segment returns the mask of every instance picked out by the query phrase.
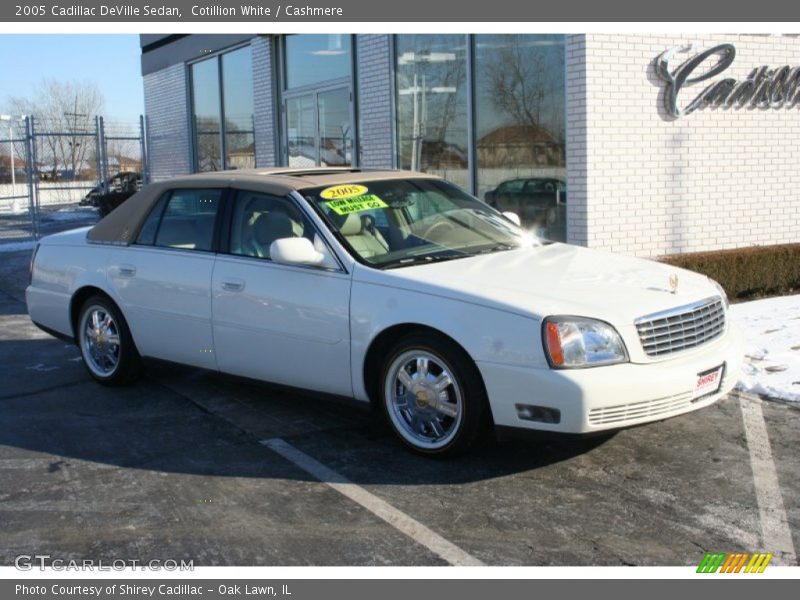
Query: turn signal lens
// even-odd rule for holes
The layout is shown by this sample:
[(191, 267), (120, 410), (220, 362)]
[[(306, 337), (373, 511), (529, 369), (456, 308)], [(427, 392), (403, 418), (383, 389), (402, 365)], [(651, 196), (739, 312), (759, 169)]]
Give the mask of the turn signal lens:
[(552, 364), (555, 366), (563, 366), (564, 360), (558, 324), (549, 321), (546, 325), (546, 338), (548, 349)]

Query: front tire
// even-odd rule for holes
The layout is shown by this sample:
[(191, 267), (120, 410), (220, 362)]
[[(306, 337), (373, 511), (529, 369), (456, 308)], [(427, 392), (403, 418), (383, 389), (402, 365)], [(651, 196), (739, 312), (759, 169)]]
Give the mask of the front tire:
[(85, 365), (90, 375), (97, 381), (105, 385), (118, 386), (130, 383), (138, 373), (140, 368), (140, 359), (126, 322), (120, 311), (107, 297), (96, 295), (89, 298), (84, 304), (79, 314), (77, 334), (79, 348)]
[(421, 333), (402, 337), (389, 351), (383, 364), (380, 381), (380, 399), (384, 414), (395, 435), (412, 451), (427, 456), (453, 457), (465, 453), (484, 433), (488, 424), (487, 401), (482, 381), (475, 365), (462, 349), (452, 342), (439, 336)]

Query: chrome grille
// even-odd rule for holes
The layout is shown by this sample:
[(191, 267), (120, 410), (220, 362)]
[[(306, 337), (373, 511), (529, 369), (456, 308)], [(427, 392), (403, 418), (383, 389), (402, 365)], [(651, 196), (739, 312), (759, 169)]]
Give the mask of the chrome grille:
[(627, 422), (650, 417), (667, 416), (671, 413), (678, 412), (692, 406), (692, 392), (688, 392), (662, 398), (632, 403), (591, 409), (588, 414), (588, 420), (591, 425), (613, 424), (623, 424)]
[(651, 315), (637, 319), (635, 323), (644, 351), (648, 356), (657, 357), (666, 355), (699, 346), (720, 336), (725, 331), (725, 307), (721, 298), (713, 297), (694, 304)]

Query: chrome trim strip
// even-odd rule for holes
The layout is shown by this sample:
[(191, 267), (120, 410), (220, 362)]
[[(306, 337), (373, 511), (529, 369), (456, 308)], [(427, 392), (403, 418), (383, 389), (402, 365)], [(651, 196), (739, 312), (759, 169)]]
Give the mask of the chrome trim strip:
[(643, 323), (679, 315), (688, 312), (699, 309), (716, 302), (722, 302), (724, 307), (724, 301), (721, 296), (712, 296), (702, 300), (689, 304), (646, 315), (638, 318), (634, 321), (634, 325), (639, 325)]

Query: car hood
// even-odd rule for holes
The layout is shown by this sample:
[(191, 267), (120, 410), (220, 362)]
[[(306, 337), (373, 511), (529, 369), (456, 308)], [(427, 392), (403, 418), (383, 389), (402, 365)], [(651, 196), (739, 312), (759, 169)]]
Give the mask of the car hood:
[[(510, 311), (538, 318), (556, 314), (582, 316), (600, 319), (622, 326), (632, 324), (636, 318), (698, 301), (719, 294), (712, 282), (705, 276), (652, 261), (557, 243), (442, 262), (385, 270), (358, 268), (353, 277), (358, 281), (430, 293)], [(677, 276), (677, 290), (671, 293), (670, 277)]]

